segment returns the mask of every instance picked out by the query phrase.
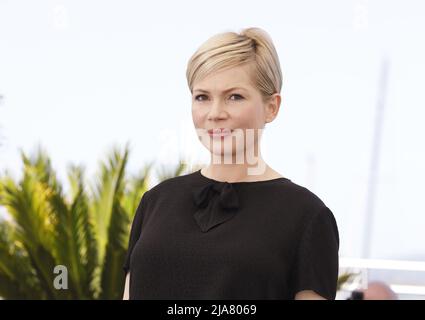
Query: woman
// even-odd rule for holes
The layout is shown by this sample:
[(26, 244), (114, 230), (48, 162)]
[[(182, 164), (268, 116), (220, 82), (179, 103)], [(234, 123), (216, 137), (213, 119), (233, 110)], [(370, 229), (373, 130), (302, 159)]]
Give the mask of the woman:
[(265, 163), (261, 155), (260, 142), (262, 129), (277, 116), (281, 101), (282, 77), (278, 55), (268, 34), (259, 28), (247, 28), (240, 33), (226, 32), (212, 37), (197, 50), (188, 62), (186, 75), (192, 98), (192, 117), (199, 138), (211, 154), (211, 164), (198, 171), (164, 181), (144, 193), (136, 212), (131, 231), (127, 256), (124, 267), (127, 276), (124, 297), (132, 299), (334, 299), (336, 294), (339, 239), (337, 225), (331, 210), (312, 192), (284, 177)]

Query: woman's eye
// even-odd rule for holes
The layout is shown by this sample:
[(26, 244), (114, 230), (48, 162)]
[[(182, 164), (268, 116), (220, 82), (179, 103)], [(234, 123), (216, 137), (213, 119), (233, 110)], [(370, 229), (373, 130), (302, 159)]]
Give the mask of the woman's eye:
[[(237, 97), (239, 98), (235, 100), (241, 100), (244, 98), (240, 95), (238, 94), (234, 94), (232, 95), (230, 96), (232, 97), (234, 96)], [(232, 99), (230, 100), (234, 100), (236, 99)]]
[(202, 97), (207, 97), (204, 95), (197, 95), (195, 98), (196, 101), (205, 101), (202, 99), (200, 100), (197, 98)]

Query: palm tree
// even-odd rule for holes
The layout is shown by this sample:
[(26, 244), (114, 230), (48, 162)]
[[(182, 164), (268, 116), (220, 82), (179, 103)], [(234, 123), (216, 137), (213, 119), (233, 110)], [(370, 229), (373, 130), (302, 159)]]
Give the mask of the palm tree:
[[(4, 206), (11, 218), (0, 221), (0, 297), (7, 299), (121, 299), (124, 283), (124, 274), (122, 267), (125, 258), (132, 219), (142, 195), (147, 190), (152, 163), (147, 164), (137, 175), (127, 178), (125, 170), (129, 154), (128, 143), (121, 154), (115, 147), (107, 161), (100, 164), (100, 172), (93, 187), (84, 180), (84, 167), (70, 165), (67, 170), (70, 189), (69, 196), (65, 195), (47, 156), (40, 148), (33, 159), (29, 159), (22, 150), (21, 157), (23, 161), (23, 178), (17, 183), (7, 172), (0, 177), (0, 206)], [(53, 271), (57, 265), (66, 266), (68, 273), (68, 290), (57, 290), (54, 285), (54, 280), (57, 276)]]

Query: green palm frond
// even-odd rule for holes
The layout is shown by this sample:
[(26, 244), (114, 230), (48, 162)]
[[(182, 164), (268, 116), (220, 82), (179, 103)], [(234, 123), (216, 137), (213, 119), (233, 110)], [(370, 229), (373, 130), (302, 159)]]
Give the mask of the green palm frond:
[(52, 271), (55, 265), (55, 260), (50, 250), (54, 244), (53, 232), (54, 230), (54, 218), (51, 209), (46, 200), (50, 196), (51, 190), (46, 182), (49, 172), (49, 168), (43, 167), (40, 163), (40, 158), (35, 159), (35, 164), (23, 155), (24, 165), (24, 173), (21, 182), (17, 184), (9, 177), (2, 178), (2, 186), (1, 204), (7, 208), (9, 213), (16, 223), (16, 238), (22, 245), (26, 251), (39, 280), (40, 278), (40, 283), (49, 298), (53, 298), (58, 294), (53, 286), (53, 276)]
[(107, 163), (100, 163), (101, 169), (95, 186), (92, 190), (92, 200), (90, 210), (94, 213), (96, 232), (98, 236), (99, 260), (103, 261), (105, 254), (106, 246), (108, 238), (109, 222), (110, 224), (115, 199), (118, 195), (122, 194), (124, 186), (123, 182), (125, 171), (125, 167), (127, 163), (129, 150), (125, 148), (123, 156), (121, 156), (118, 150), (114, 149)]
[[(8, 211), (9, 220), (0, 220), (0, 297), (10, 299), (121, 299), (124, 286), (124, 273), (122, 268), (127, 250), (131, 223), (140, 200), (149, 187), (150, 173), (154, 163), (148, 163), (136, 176), (126, 177), (126, 168), (129, 156), (128, 143), (122, 151), (115, 147), (105, 162), (100, 163), (100, 172), (94, 184), (90, 184), (84, 180), (84, 167), (70, 165), (67, 170), (70, 190), (66, 197), (46, 153), (39, 147), (35, 156), (30, 158), (21, 150), (21, 156), (23, 163), (23, 175), (18, 181), (8, 172), (0, 176), (0, 205)], [(66, 266), (68, 273), (68, 290), (59, 290), (54, 287), (54, 268), (58, 265)], [(184, 171), (186, 165), (180, 165), (172, 170), (163, 170), (160, 180), (179, 175)]]
[(40, 284), (33, 268), (32, 267), (27, 254), (20, 243), (14, 239), (14, 226), (9, 222), (4, 220), (0, 222), (0, 296), (7, 296), (13, 299), (23, 298), (26, 299), (38, 299), (46, 297), (41, 289)]
[(124, 287), (124, 273), (122, 269), (125, 257), (128, 238), (128, 232), (127, 227), (130, 222), (128, 215), (123, 209), (117, 201), (114, 207), (108, 234), (109, 239), (104, 260), (102, 276), (102, 288), (101, 299), (121, 299)]
[(93, 213), (89, 209), (89, 200), (84, 184), (84, 168), (72, 165), (68, 167), (68, 178), (71, 188), (71, 194), (72, 202), (71, 207), (72, 227), (76, 244), (76, 248), (75, 255), (80, 263), (77, 272), (76, 280), (82, 288), (79, 290), (84, 293), (84, 298), (97, 297), (99, 293), (100, 274), (98, 269), (100, 268), (98, 258), (98, 240), (94, 224), (95, 224)]
[(337, 282), (337, 291), (341, 289), (344, 284), (345, 283), (349, 281), (352, 277), (358, 275), (355, 273), (344, 273), (339, 276)]
[[(129, 214), (130, 220), (132, 220), (138, 205), (140, 201), (142, 196), (149, 188), (150, 173), (153, 167), (153, 163), (148, 163), (144, 167), (139, 174), (133, 177), (129, 178), (127, 188), (125, 193), (121, 202), (123, 207), (125, 211)], [(130, 224), (128, 227), (130, 228)]]

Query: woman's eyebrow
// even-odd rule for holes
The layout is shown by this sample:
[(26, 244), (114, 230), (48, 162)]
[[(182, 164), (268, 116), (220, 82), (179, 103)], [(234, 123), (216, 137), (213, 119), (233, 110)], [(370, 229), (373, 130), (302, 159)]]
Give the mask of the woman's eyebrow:
[[(238, 89), (246, 90), (245, 88), (241, 87), (231, 87), (233, 88), (229, 88), (223, 91), (225, 93), (226, 93), (233, 90)], [(209, 91), (204, 89), (194, 89), (194, 93), (196, 91), (207, 93), (209, 93)]]

